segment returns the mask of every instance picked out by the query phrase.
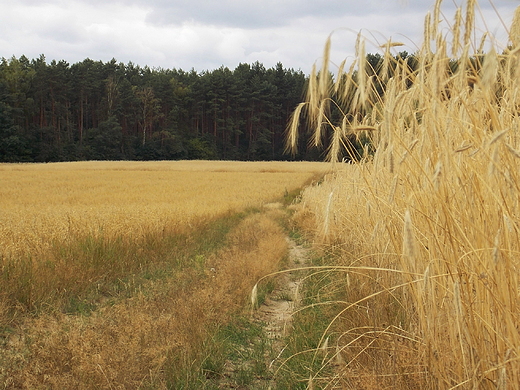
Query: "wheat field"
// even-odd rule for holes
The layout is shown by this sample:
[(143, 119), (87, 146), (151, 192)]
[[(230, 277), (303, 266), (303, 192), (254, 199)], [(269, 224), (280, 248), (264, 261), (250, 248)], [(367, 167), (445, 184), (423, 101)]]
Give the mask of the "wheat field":
[(328, 169), (325, 163), (287, 163), (261, 162), (255, 163), (200, 161), (182, 161), (178, 162), (77, 162), (46, 164), (0, 164), (0, 256), (10, 258), (25, 256), (38, 256), (57, 243), (88, 235), (102, 235), (106, 237), (130, 237), (137, 240), (150, 233), (166, 230), (182, 230), (198, 219), (211, 219), (228, 212), (236, 212), (249, 207), (257, 207), (301, 186), (315, 175)]
[(208, 360), (223, 364), (227, 352), (214, 337), (216, 331), (242, 314), (249, 301), (249, 292), (259, 278), (278, 270), (287, 253), (286, 233), (280, 225), (287, 216), (285, 212), (273, 206), (272, 202), (289, 202), (303, 185), (322, 177), (331, 168), (328, 163), (183, 161), (143, 162), (92, 162), (47, 164), (0, 164), (0, 357), (0, 388), (44, 388), (110, 389), (117, 388), (193, 388), (206, 380)]
[(0, 164), (0, 256), (3, 290), (0, 296), (0, 322), (6, 322), (18, 311), (40, 311), (45, 307), (61, 311), (71, 297), (82, 296), (92, 289), (93, 284), (101, 287), (136, 273), (141, 273), (159, 263), (183, 263), (183, 253), (197, 237), (205, 235), (213, 222), (281, 198), (328, 170), (328, 165), (323, 163), (264, 162), (260, 163), (201, 161), (139, 162), (97, 162), (93, 161), (46, 164)]
[[(438, 1), (425, 19), (424, 43), (410, 63), (396, 55), (401, 43), (390, 42), (380, 48), (382, 61), (373, 69), (365, 60), (365, 38), (360, 34), (356, 50), (359, 55), (350, 66), (341, 66), (334, 77), (327, 61), (311, 76), (307, 100), (298, 107), (288, 138), (290, 148), (298, 139), (297, 120), (303, 111), (309, 115), (316, 146), (327, 140), (330, 159), (336, 163), (336, 172), (327, 176), (322, 184), (307, 188), (303, 194), (300, 218), (329, 252), (336, 253), (330, 271), (340, 274), (328, 290), (335, 290), (344, 304), (322, 338), (334, 337), (335, 345), (328, 347), (328, 364), (333, 367), (334, 377), (324, 377), (319, 371), (310, 375), (309, 386), (321, 384), (326, 388), (376, 389), (383, 388), (418, 389), (495, 389), (518, 388), (520, 351), (520, 282), (519, 278), (520, 230), (520, 83), (520, 7), (516, 12), (510, 31), (510, 42), (497, 43), (490, 32), (482, 33), (474, 27), (478, 11), (476, 1), (469, 1), (452, 16), (442, 13), (442, 1)], [(365, 142), (364, 150), (358, 155), (351, 155), (353, 140)], [(359, 163), (353, 165), (338, 163), (344, 155)], [(328, 61), (329, 40), (323, 57)]]

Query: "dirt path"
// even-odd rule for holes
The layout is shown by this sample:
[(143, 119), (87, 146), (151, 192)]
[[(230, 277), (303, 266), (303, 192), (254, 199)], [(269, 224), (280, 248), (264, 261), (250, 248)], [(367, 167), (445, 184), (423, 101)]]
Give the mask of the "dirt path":
[(274, 290), (266, 296), (264, 301), (253, 313), (251, 322), (262, 326), (269, 345), (268, 351), (265, 356), (267, 368), (267, 375), (256, 378), (254, 382), (246, 386), (236, 385), (235, 378), (238, 368), (254, 364), (250, 361), (230, 362), (226, 363), (226, 379), (218, 388), (225, 389), (271, 389), (274, 384), (273, 375), (279, 359), (286, 347), (285, 337), (289, 334), (292, 324), (292, 316), (300, 303), (299, 291), (302, 280), (302, 275), (298, 268), (308, 266), (310, 262), (309, 249), (298, 243), (293, 238), (286, 236), (289, 249), (288, 259), (286, 269), (291, 271), (282, 273), (276, 277)]
[[(264, 324), (268, 339), (272, 341), (274, 351), (281, 351), (283, 348), (283, 339), (287, 334), (290, 329), (292, 321), (292, 314), (299, 303), (298, 290), (302, 280), (297, 276), (297, 271), (280, 274), (277, 279), (276, 287), (266, 298), (263, 304), (255, 311), (254, 316), (255, 321)], [(309, 256), (308, 251), (304, 246), (298, 244), (292, 239), (287, 236), (287, 240), (289, 247), (289, 256), (288, 269), (296, 269), (300, 267), (308, 265)]]

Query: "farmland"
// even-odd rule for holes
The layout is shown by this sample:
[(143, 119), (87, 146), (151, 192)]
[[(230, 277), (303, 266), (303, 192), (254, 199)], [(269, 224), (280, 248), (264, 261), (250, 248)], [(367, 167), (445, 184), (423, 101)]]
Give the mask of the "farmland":
[[(298, 292), (302, 307), (297, 309), (282, 351), (270, 356), (277, 388), (418, 389), (516, 389), (520, 380), (519, 293), (520, 175), (519, 97), (520, 7), (515, 14), (508, 42), (501, 44), (476, 28), (477, 4), (471, 0), (457, 10), (449, 23), (439, 0), (425, 18), (424, 43), (414, 55), (396, 53), (400, 41), (379, 45), (380, 56), (366, 56), (366, 39), (360, 33), (353, 62), (340, 64), (334, 77), (329, 62), (331, 42), (326, 42), (321, 69), (313, 68), (305, 100), (295, 110), (287, 139), (295, 154), (301, 146), (301, 118), (308, 119), (313, 146), (325, 146), (331, 164), (278, 163), (170, 162), (150, 163), (106, 162), (2, 166), (2, 201), (3, 241), (2, 266), (4, 287), (0, 309), (5, 347), (0, 374), (6, 386), (28, 388), (43, 383), (48, 387), (121, 388), (217, 388), (231, 358), (244, 360), (252, 345), (263, 339), (244, 315), (239, 321), (231, 320), (275, 287), (270, 285), (287, 262), (289, 235), (293, 241), (313, 240), (312, 254)], [(267, 376), (265, 367), (247, 366), (233, 387), (250, 385), (252, 377)], [(302, 185), (303, 189), (290, 209), (262, 207), (274, 201), (289, 205)]]
[(262, 207), (271, 202), (291, 202), (299, 188), (324, 174), (331, 166), (323, 163), (182, 162), (88, 162), (45, 164), (6, 164), (0, 166), (1, 187), (0, 194), (2, 292), (0, 306), (3, 351), (0, 357), (0, 377), (7, 388), (34, 388), (42, 385), (53, 388), (134, 388), (146, 384), (155, 388), (165, 388), (176, 383), (193, 383), (203, 371), (191, 368), (194, 361), (201, 365), (211, 351), (208, 342), (217, 326), (225, 324), (246, 305), (252, 287), (259, 278), (278, 269), (287, 252), (286, 234), (280, 224), (284, 218), (284, 211)]
[(4, 257), (34, 255), (48, 251), (55, 243), (86, 235), (139, 239), (148, 234), (165, 230), (185, 229), (196, 220), (214, 218), (223, 214), (261, 205), (299, 187), (313, 176), (313, 172), (324, 172), (326, 165), (318, 163), (255, 163), (194, 161), (188, 162), (87, 162), (43, 164), (39, 165), (9, 164), (0, 165), (2, 185), (0, 192), (1, 216), (0, 246)]

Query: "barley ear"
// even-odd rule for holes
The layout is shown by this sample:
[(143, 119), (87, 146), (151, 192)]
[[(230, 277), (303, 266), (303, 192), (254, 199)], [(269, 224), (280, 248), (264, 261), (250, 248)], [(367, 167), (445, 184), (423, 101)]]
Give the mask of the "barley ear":
[(442, 0), (436, 0), (435, 4), (434, 9), (433, 19), (431, 29), (431, 34), (432, 38), (436, 38), (437, 36), (438, 27), (440, 23), (440, 11)]
[(319, 106), (317, 113), (317, 120), (315, 124), (315, 129), (310, 141), (313, 146), (318, 147), (322, 146), (322, 139), (324, 123), (326, 119), (326, 108), (328, 101), (326, 100), (321, 100)]
[(342, 349), (340, 348), (338, 344), (336, 344), (336, 353), (335, 357), (336, 361), (336, 365), (340, 366), (344, 366), (345, 364), (345, 362), (343, 358), (341, 353)]
[(462, 9), (459, 7), (456, 12), (455, 17), (455, 21), (454, 26), (452, 30), (453, 37), (452, 46), (452, 56), (455, 57), (457, 56), (460, 46), (460, 33), (462, 17)]
[(367, 104), (367, 91), (366, 87), (367, 83), (366, 62), (367, 62), (366, 58), (365, 43), (364, 39), (359, 40), (359, 48), (356, 49), (359, 53), (358, 62), (358, 87), (359, 95), (360, 107), (365, 108)]
[(298, 147), (299, 131), (299, 126), (301, 115), (303, 108), (308, 104), (304, 102), (298, 104), (298, 105), (292, 114), (291, 118), (286, 131), (286, 140), (285, 153), (291, 153), (293, 156), (296, 155)]
[(308, 113), (309, 124), (312, 126), (314, 123), (317, 114), (319, 102), (318, 84), (317, 75), (316, 64), (313, 64), (310, 75), (307, 89), (306, 94), (306, 100), (309, 104)]
[(329, 337), (327, 337), (323, 342), (320, 347), (320, 350), (325, 354), (327, 352), (328, 348), (329, 341)]
[(519, 48), (520, 46), (520, 6), (518, 6), (515, 10), (513, 19), (510, 30), (509, 36), (513, 50)]
[(334, 126), (333, 128), (332, 139), (329, 146), (327, 156), (327, 160), (333, 163), (333, 165), (339, 161), (341, 148), (341, 142), (343, 134), (341, 127)]
[(465, 29), (464, 34), (464, 46), (469, 45), (470, 43), (472, 33), (474, 28), (475, 12), (476, 0), (467, 0), (466, 7)]
[(428, 12), (425, 17), (424, 24), (424, 42), (423, 46), (425, 53), (424, 52), (425, 57), (429, 57), (431, 53), (431, 41), (432, 37), (431, 34), (431, 14), (432, 13)]
[(499, 66), (498, 57), (494, 49), (491, 49), (486, 55), (482, 69), (481, 84), (484, 89), (490, 90), (496, 82), (498, 70), (499, 70)]
[(319, 348), (320, 351), (323, 356), (323, 359), (322, 364), (324, 363), (326, 359), (328, 354), (329, 342), (329, 337), (327, 337), (323, 342)]
[(334, 85), (334, 92), (337, 93), (339, 89), (342, 84), (344, 73), (344, 68), (346, 63), (346, 59), (344, 59), (340, 64), (339, 69), (338, 67), (337, 77), (336, 81)]
[(320, 71), (319, 78), (319, 87), (320, 99), (328, 97), (330, 85), (329, 63), (330, 59), (331, 37), (330, 34), (326, 42), (323, 55), (322, 67)]

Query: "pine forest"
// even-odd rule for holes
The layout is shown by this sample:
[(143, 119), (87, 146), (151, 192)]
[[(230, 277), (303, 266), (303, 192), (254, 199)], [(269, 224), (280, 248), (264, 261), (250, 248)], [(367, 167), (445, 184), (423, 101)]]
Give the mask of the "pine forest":
[[(284, 133), (290, 115), (301, 100), (307, 79), (303, 72), (284, 68), (280, 62), (274, 68), (266, 69), (261, 63), (239, 64), (233, 71), (226, 67), (204, 72), (149, 68), (130, 63), (119, 63), (114, 59), (106, 63), (89, 59), (71, 65), (64, 60), (48, 62), (43, 54), (37, 59), (29, 60), (26, 56), (0, 59), (0, 162), (43, 162), (89, 160), (162, 160), (195, 159), (256, 160), (278, 160), (292, 158), (284, 153)], [(304, 149), (298, 159), (319, 159), (321, 154)]]

